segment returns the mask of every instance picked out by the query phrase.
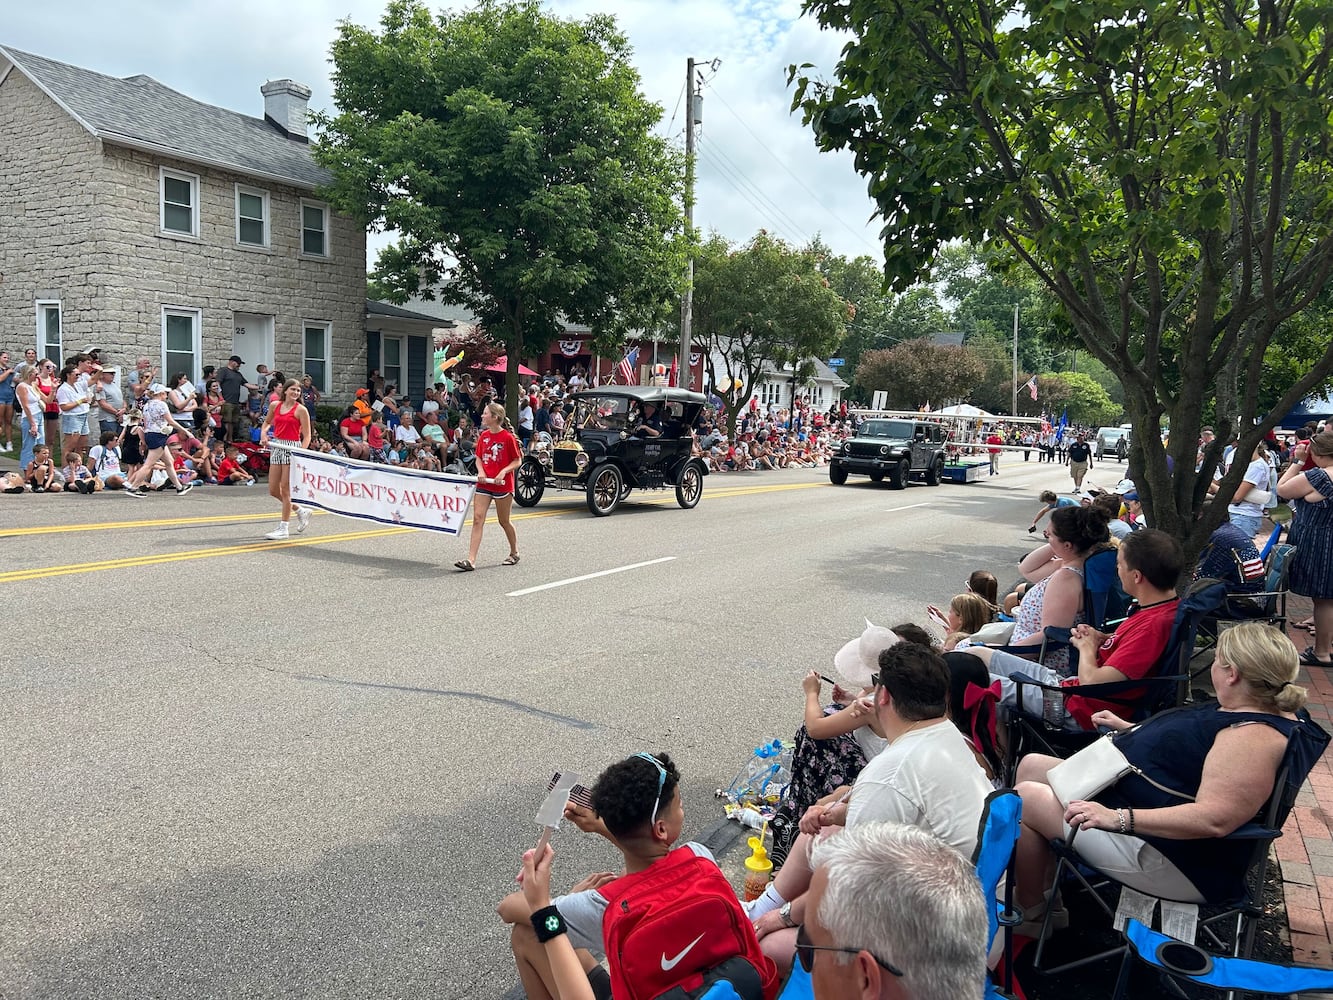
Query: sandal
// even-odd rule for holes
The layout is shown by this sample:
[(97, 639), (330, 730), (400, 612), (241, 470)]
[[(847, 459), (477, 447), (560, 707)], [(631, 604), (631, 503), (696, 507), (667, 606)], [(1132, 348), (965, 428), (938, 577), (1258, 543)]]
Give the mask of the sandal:
[(475, 566), (469, 559), (462, 559), (454, 563), (454, 566), (461, 571), (471, 571), (475, 570)]
[(1318, 657), (1315, 653), (1313, 646), (1308, 646), (1301, 654), (1299, 660), (1301, 664), (1306, 666), (1333, 667), (1333, 659), (1324, 660)]
[(1293, 622), (1291, 626), (1293, 628), (1308, 630), (1314, 630), (1314, 623), (1313, 619), (1309, 619), (1299, 622)]
[(502, 561), (502, 565), (510, 566), (518, 564), (521, 558), (517, 552), (512, 553)]

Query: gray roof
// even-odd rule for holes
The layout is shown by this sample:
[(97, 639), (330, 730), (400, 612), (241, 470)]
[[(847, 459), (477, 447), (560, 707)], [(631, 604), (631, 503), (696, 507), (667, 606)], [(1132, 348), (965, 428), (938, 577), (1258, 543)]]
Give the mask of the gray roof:
[(384, 301), (366, 299), (366, 311), (368, 316), (378, 316), (416, 321), (429, 322), (436, 326), (451, 326), (455, 325), (454, 321), (407, 309)]
[(117, 78), (0, 45), (0, 53), (95, 136), (109, 143), (149, 149), (195, 163), (220, 167), (243, 174), (277, 180), (306, 190), (330, 182), (332, 176), (314, 162), (307, 143), (289, 138), (263, 118), (257, 118), (196, 101), (144, 75)]

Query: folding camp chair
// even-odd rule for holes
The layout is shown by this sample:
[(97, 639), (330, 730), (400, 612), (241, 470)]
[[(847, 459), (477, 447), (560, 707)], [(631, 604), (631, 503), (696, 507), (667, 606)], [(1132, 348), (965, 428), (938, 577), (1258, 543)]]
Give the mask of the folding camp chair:
[[(1073, 693), (1124, 707), (1133, 722), (1183, 703), (1188, 690), (1189, 666), (1200, 624), (1226, 600), (1225, 584), (1211, 580), (1198, 582), (1180, 599), (1170, 636), (1154, 668), (1142, 679), (1068, 688), (1042, 684), (1022, 674), (1010, 676), (1016, 685), (1016, 704), (1007, 707), (1008, 737), (1006, 772), (1011, 782), (1019, 759), (1028, 752), (1040, 752), (1052, 756), (1065, 757), (1091, 743), (1100, 734), (1057, 726), (1023, 708), (1025, 688), (1038, 687), (1046, 694), (1065, 699)], [(1071, 647), (1071, 668), (1077, 670), (1076, 650)]]
[[(1259, 591), (1229, 593), (1225, 602), (1215, 614), (1208, 616), (1201, 630), (1203, 634), (1215, 640), (1218, 630), (1226, 623), (1249, 621), (1265, 622), (1284, 630), (1287, 619), (1287, 603), (1290, 567), (1297, 547), (1289, 544), (1279, 544), (1272, 547), (1263, 566), (1263, 589)], [(1244, 578), (1244, 562), (1237, 557), (1238, 568)]]
[[(987, 950), (991, 950), (1000, 931), (1004, 933), (1003, 962), (1004, 991), (1010, 994), (1013, 989), (1012, 974), (1013, 952), (1012, 944), (1013, 928), (1022, 922), (1022, 915), (1013, 906), (1012, 858), (1021, 832), (1022, 799), (1013, 789), (1005, 788), (991, 793), (984, 804), (973, 860), (988, 908)], [(987, 997), (1002, 997), (995, 983), (987, 981)]]
[[(1271, 842), (1278, 838), (1305, 779), (1331, 740), (1303, 708), (1297, 715), (1301, 723), (1289, 739), (1270, 798), (1255, 820), (1242, 826), (1224, 839), (1251, 844), (1240, 893), (1233, 898), (1206, 900), (1208, 906), (1221, 911), (1197, 922), (1197, 936), (1207, 947), (1228, 952), (1234, 957), (1249, 958), (1259, 919), (1263, 916), (1263, 891), (1268, 871)], [(1114, 916), (1115, 912), (1096, 890), (1119, 883), (1095, 869), (1076, 853), (1077, 830), (1073, 830), (1069, 838), (1051, 841), (1057, 861), (1052, 894), (1068, 876), (1086, 890), (1106, 914)], [(1051, 968), (1043, 968), (1041, 964), (1049, 930), (1050, 910), (1038, 938), (1034, 967), (1052, 974), (1084, 965), (1124, 952), (1125, 944)], [(1158, 903), (1172, 904), (1170, 899), (1137, 893), (1155, 909)], [(1176, 909), (1194, 905), (1176, 902)], [(1122, 886), (1121, 893), (1132, 891)]]
[(1130, 971), (1134, 957), (1160, 970), (1164, 975), (1228, 991), (1239, 990), (1269, 995), (1288, 996), (1309, 991), (1333, 991), (1333, 970), (1297, 967), (1240, 958), (1217, 957), (1190, 943), (1180, 941), (1153, 930), (1132, 918), (1127, 924), (1125, 934), (1128, 946), (1117, 981), (1114, 1000), (1127, 997)]

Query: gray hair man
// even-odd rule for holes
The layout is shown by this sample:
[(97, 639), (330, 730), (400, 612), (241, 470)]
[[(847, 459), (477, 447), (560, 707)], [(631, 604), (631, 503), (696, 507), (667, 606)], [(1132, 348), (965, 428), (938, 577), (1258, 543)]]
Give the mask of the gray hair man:
[(814, 849), (815, 871), (808, 897), (806, 922), (798, 934), (797, 957), (811, 974), (815, 1000), (964, 1000), (985, 995), (987, 922), (986, 903), (973, 866), (947, 844), (920, 828), (891, 823), (867, 823), (822, 840)]

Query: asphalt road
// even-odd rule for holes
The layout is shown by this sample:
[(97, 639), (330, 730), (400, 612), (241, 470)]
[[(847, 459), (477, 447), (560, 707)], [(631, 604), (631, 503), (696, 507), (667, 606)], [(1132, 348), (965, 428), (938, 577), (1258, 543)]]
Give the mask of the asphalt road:
[[(872, 621), (925, 621), (925, 603), (945, 604), (973, 568), (990, 567), (1005, 584), (1031, 539), (1023, 532), (1042, 487), (1069, 488), (1064, 469), (1007, 459), (1003, 475), (976, 484), (895, 491), (860, 480), (832, 488), (823, 470), (709, 476), (700, 507), (683, 512), (669, 493), (635, 497), (608, 519), (591, 518), (578, 495), (553, 493), (517, 519), (522, 563), (502, 568), (503, 534), (489, 525), (477, 573), (453, 572), (461, 541), (318, 515), (307, 534), (283, 544), (261, 541), (275, 519), (265, 489), (208, 489), (135, 501), (118, 495), (0, 497), (0, 590), (6, 639), (0, 670), (0, 997), (12, 998), (273, 997), (501, 997), (515, 985), (505, 930), (491, 911), (537, 833), (531, 819), (550, 773), (573, 768), (592, 778), (604, 765), (640, 749), (669, 751), (683, 770), (688, 836), (707, 829), (721, 814), (713, 797), (759, 740), (792, 733), (800, 718), (800, 677)], [(606, 845), (567, 829), (557, 836), (559, 879), (614, 865)], [(516, 596), (514, 592), (642, 563), (648, 565)], [(1112, 484), (1120, 467), (1095, 468)]]

